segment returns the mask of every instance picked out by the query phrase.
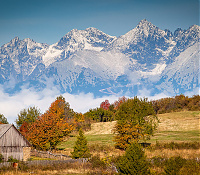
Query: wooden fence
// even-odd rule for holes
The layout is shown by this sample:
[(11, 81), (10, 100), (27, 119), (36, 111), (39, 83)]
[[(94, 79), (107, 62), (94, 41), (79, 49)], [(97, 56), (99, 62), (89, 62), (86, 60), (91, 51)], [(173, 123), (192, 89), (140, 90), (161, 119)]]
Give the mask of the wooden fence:
[(34, 156), (43, 158), (47, 158), (61, 160), (66, 160), (71, 159), (71, 157), (67, 155), (62, 154), (58, 154), (52, 153), (48, 151), (39, 151), (35, 149), (33, 150), (31, 150), (31, 155)]
[[(59, 164), (75, 163), (85, 163), (89, 160), (87, 159), (82, 158), (80, 159), (76, 159), (60, 160), (39, 160), (29, 161), (23, 162), (27, 165), (26, 166), (30, 167), (31, 166), (55, 166)], [(12, 167), (13, 165), (13, 163), (11, 162), (4, 162), (0, 163), (0, 168), (5, 167)]]

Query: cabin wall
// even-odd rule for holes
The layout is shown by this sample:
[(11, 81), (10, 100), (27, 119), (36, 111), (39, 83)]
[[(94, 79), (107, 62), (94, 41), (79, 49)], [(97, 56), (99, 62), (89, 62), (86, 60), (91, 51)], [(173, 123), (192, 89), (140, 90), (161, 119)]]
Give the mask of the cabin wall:
[(23, 160), (23, 147), (1, 147), (1, 154), (3, 155), (4, 161), (7, 161), (9, 158), (10, 157), (12, 156), (13, 158), (19, 160)]
[(13, 127), (11, 127), (0, 139), (0, 146), (4, 146), (2, 147), (7, 146), (24, 147), (29, 146), (27, 142), (19, 132)]
[(29, 149), (31, 149), (29, 144), (19, 132), (13, 127), (12, 127), (5, 133), (4, 134), (0, 139), (0, 152), (3, 156), (4, 157), (4, 161), (7, 161), (10, 156), (11, 158), (11, 155), (14, 159), (21, 160), (27, 160), (29, 157), (30, 156)]

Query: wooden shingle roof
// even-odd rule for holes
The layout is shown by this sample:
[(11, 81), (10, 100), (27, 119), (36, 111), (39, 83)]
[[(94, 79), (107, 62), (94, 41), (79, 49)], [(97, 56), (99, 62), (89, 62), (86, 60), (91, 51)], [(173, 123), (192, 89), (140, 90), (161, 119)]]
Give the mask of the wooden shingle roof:
[(0, 124), (0, 139), (10, 128), (11, 126), (12, 128), (12, 124)]

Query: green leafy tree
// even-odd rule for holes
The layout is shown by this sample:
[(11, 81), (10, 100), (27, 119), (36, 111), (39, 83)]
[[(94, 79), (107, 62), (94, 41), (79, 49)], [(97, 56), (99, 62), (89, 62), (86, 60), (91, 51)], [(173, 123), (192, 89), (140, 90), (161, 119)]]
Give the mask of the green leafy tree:
[(116, 114), (117, 124), (116, 122), (115, 131), (116, 134), (115, 139), (115, 143), (116, 141), (115, 147), (121, 149), (126, 149), (127, 146), (134, 141), (138, 141), (141, 140), (145, 141), (150, 139), (150, 137), (154, 132), (157, 126), (158, 120), (155, 114), (155, 112), (150, 102), (148, 102), (146, 98), (142, 99), (136, 97), (133, 99), (129, 99), (125, 102), (121, 104)]
[(144, 152), (141, 147), (137, 142), (133, 142), (126, 150), (125, 155), (119, 158), (119, 159), (117, 162), (117, 167), (119, 174), (124, 175), (143, 175), (150, 174), (149, 168), (149, 164), (147, 160), (146, 159)]
[(93, 109), (90, 109), (89, 112), (85, 113), (84, 115), (89, 118), (96, 121), (101, 122), (113, 121), (114, 119), (114, 113), (112, 111), (103, 109), (104, 108), (97, 108)]
[(4, 124), (8, 124), (8, 122), (6, 118), (6, 116), (5, 118), (3, 114), (0, 114), (0, 123)]
[(73, 158), (75, 159), (80, 158), (87, 158), (91, 157), (91, 155), (88, 148), (87, 144), (87, 140), (86, 137), (85, 137), (83, 132), (81, 128), (79, 131), (79, 135), (77, 136), (77, 140), (74, 147), (74, 151), (72, 153), (71, 151), (72, 157)]
[(34, 122), (41, 114), (39, 109), (36, 108), (38, 107), (33, 106), (35, 107), (30, 107), (27, 109), (25, 109), (21, 110), (19, 114), (18, 113), (18, 117), (15, 121), (17, 125), (17, 126), (19, 129), (24, 122), (25, 122), (29, 124)]

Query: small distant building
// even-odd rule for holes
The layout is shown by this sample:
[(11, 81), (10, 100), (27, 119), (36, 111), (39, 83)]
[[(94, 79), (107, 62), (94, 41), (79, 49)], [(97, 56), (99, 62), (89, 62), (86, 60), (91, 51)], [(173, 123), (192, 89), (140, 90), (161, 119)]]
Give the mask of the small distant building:
[(13, 124), (0, 124), (0, 154), (2, 154), (5, 162), (6, 161), (7, 161), (10, 156), (11, 158), (11, 156), (15, 159), (22, 161), (26, 161), (30, 156), (31, 149), (31, 145), (28, 141), (16, 128)]

